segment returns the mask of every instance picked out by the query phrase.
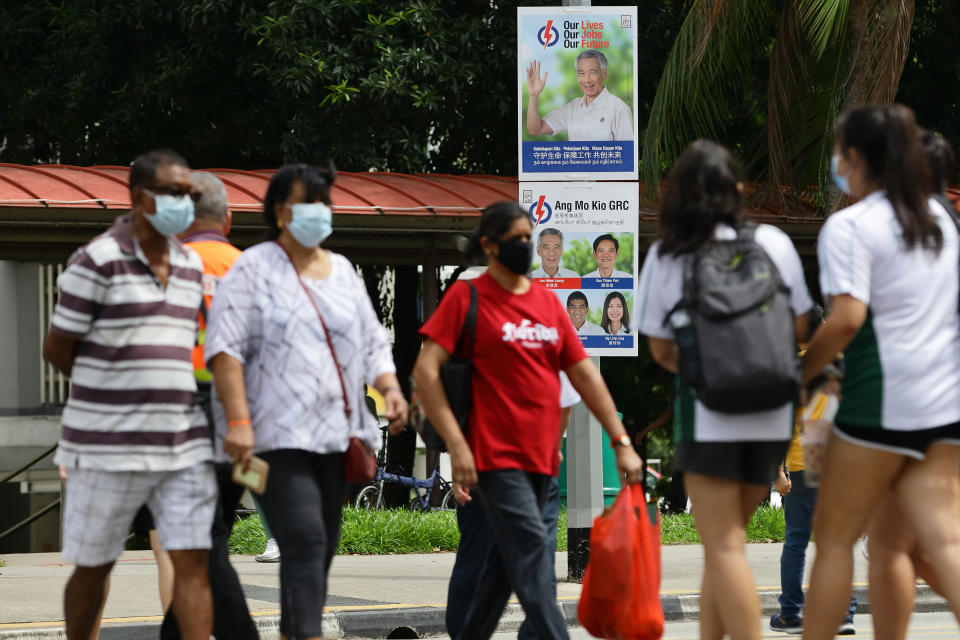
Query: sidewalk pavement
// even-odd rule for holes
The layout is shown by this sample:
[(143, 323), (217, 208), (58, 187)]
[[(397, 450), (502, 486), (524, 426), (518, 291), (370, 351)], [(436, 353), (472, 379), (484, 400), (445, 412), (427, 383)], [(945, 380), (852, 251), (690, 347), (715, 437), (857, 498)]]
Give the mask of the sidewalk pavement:
[[(324, 638), (385, 638), (398, 627), (410, 627), (421, 636), (445, 633), (444, 616), (447, 584), (455, 556), (450, 553), (414, 555), (370, 556), (338, 556), (332, 565)], [(56, 553), (3, 555), (6, 566), (0, 568), (0, 640), (34, 640), (64, 638), (62, 618), (63, 587), (73, 569)], [(105, 640), (157, 638), (161, 615), (157, 591), (156, 566), (150, 551), (125, 552), (114, 569), (101, 638)], [(697, 619), (699, 612), (699, 590), (704, 551), (700, 545), (662, 546), (661, 598), (668, 621)], [(232, 558), (263, 638), (279, 638), (279, 564), (256, 563), (251, 555)], [(748, 555), (766, 616), (778, 611), (780, 544), (749, 544)], [(566, 581), (566, 553), (557, 553), (558, 599), (570, 625), (575, 625), (580, 585)], [(861, 614), (870, 611), (866, 591), (866, 561), (856, 549), (854, 581)], [(923, 584), (919, 585), (915, 611), (947, 611), (946, 603)], [(501, 620), (500, 631), (517, 629), (524, 616), (514, 600)], [(807, 577), (812, 564), (815, 544), (808, 549)]]

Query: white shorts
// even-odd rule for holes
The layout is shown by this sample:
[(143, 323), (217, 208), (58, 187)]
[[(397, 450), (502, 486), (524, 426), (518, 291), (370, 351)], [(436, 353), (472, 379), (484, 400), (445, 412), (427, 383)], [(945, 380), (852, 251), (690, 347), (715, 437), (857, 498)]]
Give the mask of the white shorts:
[(66, 560), (81, 566), (94, 567), (112, 563), (122, 553), (129, 529), (138, 509), (146, 503), (152, 513), (161, 543), (166, 550), (207, 549), (211, 548), (211, 527), (217, 500), (217, 489), (213, 463), (205, 462), (184, 469), (173, 471), (128, 471), (116, 472), (82, 469), (69, 469), (66, 485), (66, 500), (63, 528), (63, 555)]

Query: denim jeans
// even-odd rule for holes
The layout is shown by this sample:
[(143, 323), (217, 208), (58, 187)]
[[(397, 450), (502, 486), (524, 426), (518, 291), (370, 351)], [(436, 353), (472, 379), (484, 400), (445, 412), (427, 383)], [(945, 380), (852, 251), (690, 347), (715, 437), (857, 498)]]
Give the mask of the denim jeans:
[[(801, 615), (805, 600), (802, 585), (805, 563), (805, 553), (812, 534), (812, 521), (818, 490), (805, 484), (803, 471), (790, 472), (791, 491), (783, 498), (785, 522), (785, 540), (781, 557), (781, 586), (782, 592), (779, 599), (781, 617), (788, 619)], [(852, 617), (856, 610), (857, 599), (852, 597), (847, 617)]]
[[(563, 617), (556, 603), (556, 588), (554, 564), (556, 520), (559, 514), (559, 486), (556, 479), (516, 470), (482, 472), (473, 501), (457, 510), (461, 538), (449, 586), (446, 616), (447, 630), (452, 638), (487, 638), (493, 633), (511, 591), (516, 592), (527, 614), (525, 638), (567, 638)], [(549, 501), (556, 514), (552, 519), (552, 534), (545, 531)], [(551, 495), (556, 495), (556, 500), (547, 500)]]

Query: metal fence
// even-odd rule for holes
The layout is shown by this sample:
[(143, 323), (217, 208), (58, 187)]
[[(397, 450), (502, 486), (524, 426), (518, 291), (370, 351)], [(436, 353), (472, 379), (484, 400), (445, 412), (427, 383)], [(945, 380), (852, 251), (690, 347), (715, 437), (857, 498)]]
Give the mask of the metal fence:
[(43, 345), (57, 299), (57, 279), (63, 270), (64, 264), (42, 264), (38, 267), (38, 285), (39, 289), (38, 320), (40, 327), (39, 335), (38, 354), (41, 363), (40, 368), (40, 396), (41, 404), (46, 405), (50, 404), (59, 405), (65, 404), (69, 394), (69, 379), (52, 365), (43, 360)]

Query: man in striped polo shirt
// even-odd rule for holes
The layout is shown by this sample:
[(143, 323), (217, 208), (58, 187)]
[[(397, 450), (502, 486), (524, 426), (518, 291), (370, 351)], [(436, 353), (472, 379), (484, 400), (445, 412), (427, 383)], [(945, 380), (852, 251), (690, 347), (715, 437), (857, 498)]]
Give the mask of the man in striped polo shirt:
[(152, 512), (163, 547), (169, 551), (175, 570), (173, 606), (185, 640), (208, 639), (212, 628), (211, 598), (207, 571), (211, 524), (216, 500), (211, 441), (205, 416), (193, 401), (196, 388), (190, 353), (195, 343), (203, 268), (199, 256), (174, 238), (194, 221), (194, 192), (187, 163), (174, 152), (161, 149), (136, 158), (129, 176), (132, 211), (118, 218), (107, 232), (93, 239), (79, 251), (58, 280), (59, 297), (44, 348), (44, 358), (72, 378), (71, 392), (62, 417), (62, 434), (55, 462), (68, 468), (62, 554), (77, 565), (65, 590), (65, 616), (68, 640), (88, 639), (103, 597), (103, 585), (122, 547), (136, 511), (145, 503)]

